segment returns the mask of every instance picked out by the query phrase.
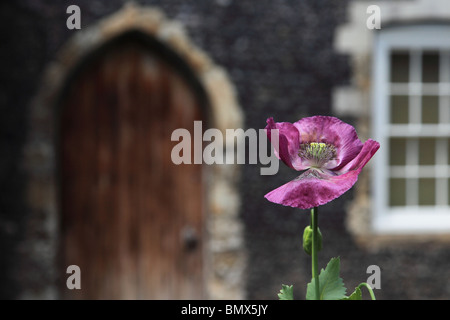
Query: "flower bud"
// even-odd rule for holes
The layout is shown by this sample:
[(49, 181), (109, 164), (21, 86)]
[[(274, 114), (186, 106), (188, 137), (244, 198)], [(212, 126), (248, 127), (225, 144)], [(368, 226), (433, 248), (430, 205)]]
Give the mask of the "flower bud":
[[(313, 230), (310, 225), (304, 228), (303, 239), (303, 248), (305, 252), (309, 255), (311, 255), (312, 251), (312, 246)], [(319, 252), (322, 248), (322, 235), (319, 228), (317, 229), (318, 239), (318, 245), (317, 247)]]

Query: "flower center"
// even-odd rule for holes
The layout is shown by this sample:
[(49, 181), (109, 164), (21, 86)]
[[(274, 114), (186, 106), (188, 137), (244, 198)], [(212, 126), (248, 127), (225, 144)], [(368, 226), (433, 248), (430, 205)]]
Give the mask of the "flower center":
[(333, 145), (320, 142), (321, 143), (315, 142), (305, 143), (300, 145), (300, 149), (298, 154), (301, 158), (309, 161), (311, 167), (321, 167), (327, 162), (335, 158), (336, 156), (336, 151)]

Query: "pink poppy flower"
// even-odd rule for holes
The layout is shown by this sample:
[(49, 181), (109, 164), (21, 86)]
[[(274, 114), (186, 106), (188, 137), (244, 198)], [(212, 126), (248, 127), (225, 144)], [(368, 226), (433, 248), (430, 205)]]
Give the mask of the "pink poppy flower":
[(356, 183), (359, 173), (380, 147), (379, 143), (371, 139), (367, 140), (364, 144), (359, 140), (355, 128), (334, 117), (326, 116), (314, 116), (301, 119), (295, 123), (283, 122), (275, 123), (272, 117), (267, 120), (266, 132), (270, 140), (272, 129), (279, 129), (279, 147), (275, 152), (276, 156), (292, 169), (303, 172), (295, 179), (266, 194), (265, 198), (275, 203), (303, 209), (307, 209), (328, 203), (346, 192)]

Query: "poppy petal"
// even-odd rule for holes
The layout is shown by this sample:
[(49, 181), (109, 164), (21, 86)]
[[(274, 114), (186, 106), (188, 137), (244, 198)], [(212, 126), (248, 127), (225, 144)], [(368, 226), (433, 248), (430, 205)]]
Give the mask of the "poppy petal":
[(303, 209), (307, 209), (325, 204), (340, 196), (350, 189), (356, 183), (359, 171), (351, 171), (345, 174), (338, 176), (324, 173), (320, 173), (316, 170), (308, 170), (295, 179), (266, 194), (265, 198), (271, 202), (287, 206)]
[(354, 127), (346, 123), (335, 117), (327, 116), (315, 116), (304, 118), (292, 124), (297, 128), (300, 133), (300, 143), (320, 142), (332, 145), (336, 151), (336, 158), (330, 161), (324, 165), (324, 168), (329, 169), (338, 170), (358, 155), (362, 148), (363, 144), (359, 139), (356, 131)]
[(265, 198), (272, 202), (284, 205), (303, 209), (307, 209), (325, 204), (339, 197), (351, 188), (356, 182), (360, 173), (364, 167), (380, 147), (379, 143), (371, 139), (367, 140), (358, 156), (348, 164), (341, 170), (342, 174), (336, 175), (337, 172), (322, 169), (321, 171), (312, 169), (306, 171), (301, 175), (295, 179), (266, 194)]
[(306, 165), (303, 165), (301, 159), (298, 154), (299, 150), (299, 133), (292, 123), (286, 122), (279, 122), (275, 123), (273, 118), (268, 118), (267, 123), (266, 130), (269, 140), (271, 140), (271, 129), (278, 129), (279, 135), (279, 142), (278, 151), (275, 147), (275, 155), (281, 160), (288, 166), (293, 169), (299, 171), (307, 169)]
[(376, 141), (369, 138), (364, 144), (362, 149), (360, 153), (352, 160), (339, 170), (338, 173), (345, 173), (349, 171), (356, 170), (358, 171), (358, 174), (373, 156), (379, 148), (380, 144)]

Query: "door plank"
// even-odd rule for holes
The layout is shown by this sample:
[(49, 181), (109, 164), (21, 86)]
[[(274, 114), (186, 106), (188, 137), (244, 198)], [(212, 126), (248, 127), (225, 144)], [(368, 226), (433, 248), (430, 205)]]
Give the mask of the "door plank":
[[(178, 128), (186, 128), (193, 134), (193, 121), (202, 119), (197, 97), (176, 70), (162, 59), (138, 46), (130, 44), (116, 48), (93, 63), (75, 79), (63, 104), (61, 150), (62, 270), (72, 263), (81, 267), (82, 290), (63, 290), (65, 298), (96, 299), (194, 299), (204, 297), (203, 280), (203, 193), (201, 165), (174, 165), (171, 160), (171, 151), (176, 142), (171, 141), (171, 133)], [(197, 241), (185, 240), (187, 235)]]

